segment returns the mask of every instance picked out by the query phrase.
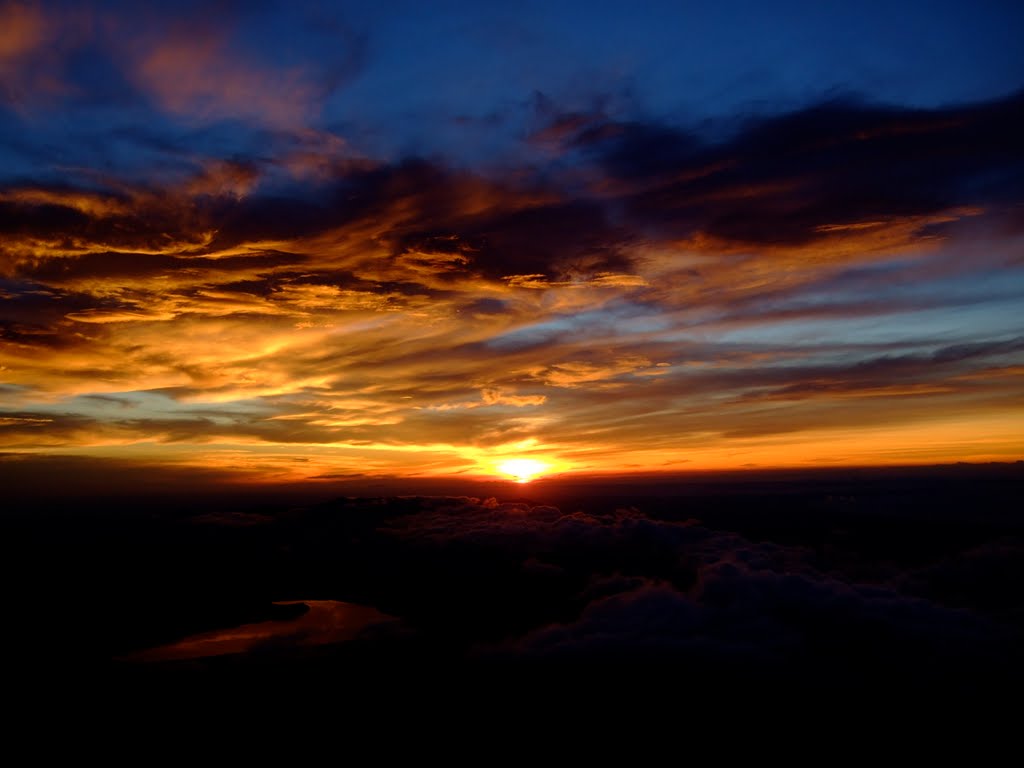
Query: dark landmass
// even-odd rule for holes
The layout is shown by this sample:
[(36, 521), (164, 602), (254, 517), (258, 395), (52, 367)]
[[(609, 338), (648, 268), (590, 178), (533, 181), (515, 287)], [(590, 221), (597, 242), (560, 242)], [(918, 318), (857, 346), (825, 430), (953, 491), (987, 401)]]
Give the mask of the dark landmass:
[[(1019, 687), (1024, 673), (1024, 464), (714, 475), (503, 483), (428, 482), (415, 494), (376, 493), (317, 500), (323, 489), (280, 489), (273, 493), (70, 496), (21, 494), (1, 516), (9, 669), (32, 678), (96, 673), (111, 681), (199, 685), (236, 678), (303, 685), (394, 686), (418, 679), (550, 680), (572, 676), (656, 687), (685, 684), (687, 691), (720, 692), (752, 687), (842, 695), (967, 696)], [(345, 601), (398, 619), (371, 625), (346, 642), (315, 644), (270, 643), (242, 653), (178, 661), (141, 663), (140, 652), (205, 632), (261, 622), (294, 620), (304, 609), (275, 603), (298, 600)]]

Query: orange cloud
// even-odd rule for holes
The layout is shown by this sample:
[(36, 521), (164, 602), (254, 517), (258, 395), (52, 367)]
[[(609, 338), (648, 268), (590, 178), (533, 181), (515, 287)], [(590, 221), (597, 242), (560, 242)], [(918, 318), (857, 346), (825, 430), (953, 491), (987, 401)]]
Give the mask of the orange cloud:
[[(93, 189), (24, 184), (0, 189), (0, 265), (0, 447), (25, 451), (60, 451), (237, 469), (248, 478), (296, 479), (350, 472), (413, 475), (492, 472), (499, 459), (531, 458), (563, 471), (942, 461), (1010, 456), (1019, 451), (1019, 373), (1024, 345), (1010, 309), (1020, 277), (1014, 241), (990, 225), (998, 199), (932, 200), (912, 188), (907, 199), (848, 210), (829, 198), (828, 175), (747, 160), (753, 177), (778, 173), (788, 178), (749, 183), (740, 146), (731, 160), (614, 178), (616, 192), (586, 198), (537, 181), (501, 180), (418, 160), (390, 165), (338, 161), (344, 146), (318, 134), (295, 146), (329, 148), (330, 160), (318, 166), (289, 155), (264, 160), (188, 158), (193, 174), (142, 185), (97, 182)], [(211, 117), (240, 109), (259, 73), (233, 54), (226, 37), (174, 32), (153, 51), (151, 69), (139, 71), (169, 110), (210, 103)], [(309, 93), (300, 89), (274, 105), (251, 102), (252, 109), (284, 123), (301, 113)], [(291, 164), (310, 187), (292, 196), (264, 184)], [(212, 86), (198, 79), (202, 65), (229, 75)], [(875, 184), (843, 166), (845, 183)], [(778, 238), (769, 226), (781, 210)], [(830, 204), (817, 207), (814, 186)], [(280, 97), (272, 80), (265, 98)]]
[(129, 73), (146, 92), (150, 93), (163, 109), (190, 120), (201, 120), (242, 118), (258, 120), (277, 127), (302, 127), (315, 115), (322, 92), (314, 82), (312, 74), (299, 68), (280, 70), (266, 68), (232, 50), (223, 31), (210, 25), (194, 22), (147, 36), (130, 48)]
[(33, 5), (19, 2), (5, 2), (0, 7), (0, 61), (6, 66), (37, 49), (48, 37), (47, 26), (41, 11)]
[(65, 87), (58, 75), (53, 58), (47, 49), (53, 44), (59, 30), (34, 3), (8, 1), (0, 4), (0, 93), (10, 105), (22, 107), (42, 97), (50, 97), (64, 91)]
[(651, 371), (652, 365), (648, 359), (638, 356), (625, 356), (603, 363), (597, 363), (586, 361), (568, 361), (555, 364), (535, 375), (549, 385), (560, 387), (577, 387), (585, 384), (592, 385), (598, 382), (606, 382), (627, 374), (639, 375)]

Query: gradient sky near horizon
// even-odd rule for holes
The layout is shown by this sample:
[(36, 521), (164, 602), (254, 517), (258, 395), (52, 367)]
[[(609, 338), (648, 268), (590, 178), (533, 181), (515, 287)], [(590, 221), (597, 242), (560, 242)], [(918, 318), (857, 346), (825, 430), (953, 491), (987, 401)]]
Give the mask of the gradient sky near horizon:
[(94, 457), (152, 466), (219, 467), (255, 480), (372, 476), (488, 475), (510, 458), (532, 458), (554, 472), (623, 472), (1018, 460), (1024, 457), (1024, 18), (1020, 2), (723, 2), (275, 3), (0, 2), (0, 458), (10, 464), (44, 457)]

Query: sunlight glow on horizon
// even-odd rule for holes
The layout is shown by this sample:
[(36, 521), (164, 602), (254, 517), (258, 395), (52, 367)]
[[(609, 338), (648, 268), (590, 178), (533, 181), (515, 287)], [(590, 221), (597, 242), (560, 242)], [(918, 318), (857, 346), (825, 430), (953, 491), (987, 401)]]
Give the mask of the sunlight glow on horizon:
[[(422, 445), (278, 443), (236, 437), (207, 442), (167, 441), (167, 436), (138, 442), (130, 432), (121, 441), (109, 435), (104, 442), (90, 440), (83, 444), (58, 446), (26, 446), (6, 458), (11, 466), (34, 455), (109, 461), (111, 466), (149, 468), (154, 472), (191, 469), (215, 481), (241, 486), (299, 482), (326, 483), (348, 479), (404, 480), (458, 478), (481, 482), (501, 476), (523, 483), (545, 476), (565, 479), (617, 475), (854, 466), (885, 466), (939, 464), (957, 462), (1012, 462), (1020, 459), (1020, 435), (1024, 433), (1024, 414), (992, 414), (984, 415), (955, 415), (908, 424), (881, 424), (792, 431), (784, 435), (754, 435), (726, 440), (698, 436), (680, 440), (673, 446), (515, 442), (485, 449), (478, 446), (434, 443)], [(51, 427), (19, 416), (0, 426), (41, 432)]]
[(546, 463), (538, 460), (525, 458), (518, 458), (514, 459), (508, 459), (497, 465), (497, 469), (501, 472), (514, 478), (517, 483), (524, 484), (529, 482), (547, 471), (550, 466)]

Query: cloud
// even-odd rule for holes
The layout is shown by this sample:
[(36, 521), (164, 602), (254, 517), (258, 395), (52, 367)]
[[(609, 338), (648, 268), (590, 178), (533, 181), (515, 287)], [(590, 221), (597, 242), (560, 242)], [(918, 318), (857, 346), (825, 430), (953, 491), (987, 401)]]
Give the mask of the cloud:
[[(49, 14), (38, 3), (7, 0), (0, 5), (0, 99), (9, 106), (24, 109), (39, 101), (50, 101), (66, 94), (71, 89), (64, 80), (62, 70), (55, 57), (66, 50), (73, 36), (60, 20)], [(67, 21), (89, 22), (81, 11), (69, 10)]]
[(629, 356), (616, 359), (604, 365), (583, 360), (570, 361), (554, 364), (536, 376), (550, 385), (560, 387), (576, 387), (581, 385), (613, 380), (625, 374), (641, 375), (652, 371), (653, 367), (648, 359), (638, 356)]
[(64, 316), (68, 319), (85, 323), (110, 323), (169, 320), (173, 315), (167, 313), (161, 314), (149, 312), (118, 310), (106, 310), (93, 308), (79, 312), (71, 312)]
[(214, 161), (206, 163), (200, 172), (187, 181), (185, 187), (186, 194), (192, 197), (211, 196), (216, 198), (231, 197), (238, 199), (245, 197), (256, 185), (259, 180), (260, 172), (254, 165), (241, 162), (237, 161)]
[[(825, 573), (830, 561), (812, 549), (751, 539), (693, 521), (675, 522), (646, 515), (635, 508), (604, 512), (566, 512), (551, 506), (465, 497), (359, 500), (342, 501), (346, 519), (362, 519), (360, 526), (375, 527), (378, 538), (361, 538), (361, 546), (374, 548), (365, 562), (402, 562), (402, 574), (416, 573), (415, 586), (407, 578), (379, 572), (380, 595), (371, 588), (364, 597), (386, 600), (393, 610), (425, 632), (440, 634), (478, 660), (546, 659), (561, 663), (588, 662), (660, 665), (666, 670), (691, 669), (693, 685), (737, 675), (782, 676), (797, 685), (854, 687), (881, 680), (928, 684), (938, 679), (968, 686), (994, 674), (984, 658), (1005, 660), (1012, 625), (995, 626), (985, 614), (972, 611), (985, 602), (976, 595), (964, 606), (932, 601), (895, 586), (902, 578), (867, 584), (836, 569)], [(862, 572), (869, 571), (870, 556), (861, 555)]]
[(482, 401), (488, 405), (511, 405), (516, 407), (520, 407), (532, 405), (542, 405), (546, 400), (546, 396), (542, 395), (520, 395), (506, 394), (498, 389), (484, 389), (481, 393)]
[(929, 680), (955, 678), (963, 685), (973, 665), (980, 673), (986, 665), (972, 661), (977, 648), (989, 645), (985, 623), (968, 614), (904, 596), (887, 589), (851, 586), (825, 578), (751, 570), (740, 563), (724, 562), (702, 569), (700, 590), (688, 595), (665, 583), (643, 582), (631, 589), (593, 600), (575, 623), (549, 626), (531, 633), (517, 643), (514, 653), (569, 662), (636, 664), (638, 656), (648, 665), (658, 664), (694, 670), (694, 683), (716, 676), (744, 674), (757, 679), (764, 676), (784, 676), (802, 686), (851, 688), (880, 679), (925, 682)]
[[(103, 631), (118, 654), (164, 646), (135, 658), (170, 659), (229, 650), (305, 657), (307, 644), (349, 642), (362, 617), (395, 616), (404, 626), (401, 638), (370, 639), (355, 662), (375, 671), (426, 658), (478, 673), (524, 660), (546, 671), (587, 669), (603, 676), (641, 669), (687, 685), (691, 693), (755, 681), (823, 691), (875, 689), (981, 691), (991, 685), (1014, 685), (1020, 671), (1020, 540), (1004, 506), (1020, 472), (1010, 467), (919, 472), (772, 474), (631, 483), (549, 484), (532, 492), (576, 500), (556, 506), (518, 498), (418, 495), (379, 497), (370, 462), (364, 475), (322, 479), (320, 487), (267, 482), (253, 490), (212, 461), (199, 468), (158, 461), (143, 470), (134, 451), (127, 460), (45, 455), (0, 455), (6, 497), (38, 546), (14, 561), (41, 563), (39, 547), (65, 555), (52, 561), (82, 597), (96, 594), (107, 572), (83, 567), (102, 558), (112, 573), (133, 575), (120, 594), (131, 611), (115, 613)], [(303, 594), (367, 606), (346, 622), (328, 610), (321, 622), (248, 626), (268, 617), (269, 601)], [(39, 509), (74, 509), (58, 530), (36, 515)], [(350, 652), (339, 648), (316, 657), (327, 664), (343, 663)], [(346, 494), (329, 503), (303, 501), (327, 494), (332, 482)], [(140, 493), (148, 492), (145, 516), (136, 513)], [(192, 565), (185, 574), (169, 565), (184, 560)], [(96, 516), (117, 522), (117, 537)], [(258, 579), (225, 578), (251, 570)], [(117, 398), (104, 398), (105, 407), (117, 408)], [(187, 643), (165, 647), (189, 634)]]
[(567, 144), (597, 159), (604, 169), (613, 195), (621, 196), (637, 227), (648, 231), (652, 226), (678, 237), (698, 233), (725, 241), (770, 246), (806, 244), (833, 234), (872, 230), (907, 217), (920, 217), (974, 205), (1002, 206), (1018, 199), (1012, 179), (1020, 173), (1024, 159), (1014, 138), (1023, 125), (1020, 94), (997, 102), (935, 110), (914, 110), (839, 101), (773, 117), (747, 121), (729, 139), (713, 144), (673, 127), (636, 123), (597, 123), (580, 132)]
[[(26, 388), (19, 409), (45, 419), (53, 402), (91, 393), (165, 392), (184, 423), (169, 432), (204, 445), (226, 436), (233, 452), (309, 443), (344, 465), (338, 446), (374, 445), (378, 462), (405, 451), (449, 457), (449, 471), (488, 470), (487, 450), (510, 454), (524, 444), (579, 469), (663, 466), (682, 459), (704, 467), (737, 462), (871, 461), (890, 454), (869, 445), (888, 424), (905, 460), (920, 461), (929, 439), (937, 456), (988, 460), (1013, 456), (1012, 417), (996, 428), (991, 422), (1010, 405), (1022, 350), (1016, 340), (1015, 308), (1024, 292), (1012, 219), (1019, 201), (1007, 179), (1021, 163), (1009, 131), (1019, 116), (1019, 95), (989, 104), (924, 111), (839, 102), (742, 123), (718, 142), (669, 126), (613, 121), (600, 113), (565, 122), (558, 133), (564, 163), (586, 172), (574, 181), (533, 167), (505, 175), (448, 166), (441, 158), (348, 162), (335, 134), (292, 129), (263, 156), (187, 156), (175, 172), (144, 183), (98, 175), (57, 184), (23, 179), (0, 186), (2, 381)], [(228, 425), (190, 419), (191, 405), (255, 403), (261, 408)], [(139, 411), (100, 431), (109, 440), (137, 440), (153, 415)], [(291, 174), (295, 153), (326, 146), (325, 163)], [(990, 439), (970, 438), (970, 421)]]
[(139, 44), (133, 64), (133, 77), (144, 91), (153, 95), (160, 107), (177, 115), (200, 121), (237, 117), (254, 118), (276, 126), (306, 125), (313, 116), (312, 111), (319, 96), (316, 84), (301, 70), (268, 71), (257, 64), (233, 55), (219, 29), (210, 25), (193, 23), (162, 31), (159, 37), (149, 37)]
[(45, 38), (45, 21), (38, 8), (23, 3), (5, 2), (2, 8), (3, 17), (5, 22), (0, 40), (0, 60), (12, 61), (33, 51)]
[[(203, 124), (226, 120), (245, 120), (276, 128), (303, 131), (316, 121), (324, 99), (362, 68), (366, 38), (339, 19), (299, 3), (286, 10), (266, 6), (243, 8), (229, 3), (212, 9), (204, 4), (184, 3), (171, 18), (150, 8), (122, 4), (66, 7), (57, 3), (5, 2), (1, 9), (0, 59), (5, 75), (0, 85), (7, 101), (30, 111), (78, 100), (105, 107), (130, 104), (138, 108), (149, 103), (182, 122)], [(277, 36), (270, 56), (261, 37), (261, 26), (272, 25)], [(303, 46), (289, 44), (289, 39), (303, 39)]]
[(198, 634), (168, 645), (149, 649), (126, 657), (126, 661), (146, 663), (195, 659), (250, 653), (267, 654), (290, 648), (341, 644), (354, 639), (365, 629), (389, 622), (391, 618), (371, 608), (330, 600), (312, 600), (301, 603), (291, 601), (277, 602), (274, 606), (306, 609), (301, 615), (283, 619), (262, 621), (231, 628)]

